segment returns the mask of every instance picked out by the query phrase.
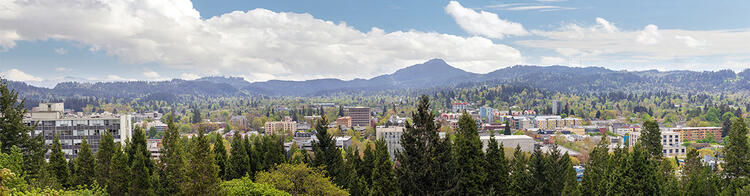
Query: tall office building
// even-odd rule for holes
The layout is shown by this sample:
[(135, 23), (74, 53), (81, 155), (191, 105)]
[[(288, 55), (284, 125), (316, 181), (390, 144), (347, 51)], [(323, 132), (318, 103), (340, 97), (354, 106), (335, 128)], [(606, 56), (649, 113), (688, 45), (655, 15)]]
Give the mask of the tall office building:
[[(45, 141), (45, 145), (52, 145), (55, 135), (59, 136), (61, 146), (66, 158), (69, 159), (77, 157), (79, 147), (83, 138), (87, 139), (93, 153), (97, 153), (100, 138), (104, 133), (109, 132), (113, 135), (115, 142), (120, 142), (124, 144), (126, 139), (132, 137), (132, 119), (130, 115), (98, 114), (85, 115), (81, 114), (64, 114), (64, 103), (40, 103), (39, 106), (33, 109), (30, 117), (24, 119), (24, 123), (28, 126), (36, 125), (34, 129), (30, 134), (31, 138), (42, 134)], [(46, 157), (50, 156), (47, 153)]]
[(365, 127), (370, 126), (371, 117), (370, 112), (370, 108), (368, 107), (353, 107), (348, 109), (349, 113), (349, 115), (351, 118), (351, 122), (352, 126), (354, 126)]

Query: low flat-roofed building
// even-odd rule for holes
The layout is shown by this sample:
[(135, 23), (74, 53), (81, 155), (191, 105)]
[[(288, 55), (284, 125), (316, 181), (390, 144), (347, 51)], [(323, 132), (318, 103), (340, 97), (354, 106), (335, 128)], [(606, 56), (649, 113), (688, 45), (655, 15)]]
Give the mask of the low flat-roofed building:
[[(516, 148), (516, 146), (520, 146), (521, 150), (525, 152), (533, 152), (535, 143), (534, 139), (529, 136), (525, 135), (495, 135), (495, 139), (499, 144), (503, 144), (504, 147)], [(487, 149), (491, 136), (480, 136), (480, 140), (482, 141), (483, 145), (483, 150)]]
[(722, 140), (721, 133), (721, 127), (678, 127), (676, 128), (672, 128), (668, 130), (680, 133), (680, 136), (684, 142), (690, 141), (694, 141), (704, 139), (711, 137), (716, 141), (719, 142)]

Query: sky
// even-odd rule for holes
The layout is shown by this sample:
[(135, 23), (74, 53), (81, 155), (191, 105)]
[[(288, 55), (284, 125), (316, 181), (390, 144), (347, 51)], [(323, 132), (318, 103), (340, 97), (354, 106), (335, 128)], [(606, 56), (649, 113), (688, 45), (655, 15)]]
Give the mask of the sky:
[(608, 0), (581, 1), (577, 0), (476, 1), (412, 0), (355, 1), (345, 0), (310, 1), (213, 0), (44, 0), (38, 1), (0, 0), (0, 71), (3, 78), (50, 88), (61, 81), (110, 81), (192, 79), (208, 76), (237, 76), (249, 81), (286, 80), (302, 80), (322, 78), (365, 79), (388, 73), (435, 58), (442, 58), (451, 65), (470, 72), (484, 73), (515, 65), (536, 65), (597, 66), (617, 70), (685, 70), (708, 71), (730, 69), (738, 72), (750, 67), (750, 1), (740, 0), (711, 1), (693, 0), (630, 1)]

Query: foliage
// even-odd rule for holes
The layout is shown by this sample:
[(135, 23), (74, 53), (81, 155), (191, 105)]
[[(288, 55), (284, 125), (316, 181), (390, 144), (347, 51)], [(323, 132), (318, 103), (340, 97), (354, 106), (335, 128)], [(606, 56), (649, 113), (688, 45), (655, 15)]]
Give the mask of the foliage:
[(222, 182), (221, 186), (223, 190), (227, 195), (232, 196), (261, 196), (270, 195), (277, 196), (290, 195), (290, 194), (280, 190), (276, 189), (272, 186), (267, 184), (263, 184), (255, 183), (247, 176), (242, 178)]
[(283, 163), (278, 165), (273, 169), (267, 172), (260, 172), (256, 177), (257, 183), (273, 185), (272, 186), (279, 190), (287, 192), (293, 195), (349, 195), (348, 193), (335, 185), (325, 175), (310, 168), (305, 164), (297, 164), (295, 165)]

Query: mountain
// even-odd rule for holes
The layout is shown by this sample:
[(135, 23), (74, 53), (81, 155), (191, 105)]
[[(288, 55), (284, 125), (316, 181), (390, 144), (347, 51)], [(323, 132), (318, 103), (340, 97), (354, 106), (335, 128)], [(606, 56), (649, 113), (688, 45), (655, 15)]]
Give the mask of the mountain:
[(148, 82), (142, 81), (120, 82), (62, 82), (51, 88), (35, 87), (22, 82), (7, 81), (10, 87), (18, 90), (25, 97), (41, 99), (68, 97), (124, 98), (150, 100), (174, 100), (182, 96), (244, 96), (251, 94), (273, 96), (320, 96), (338, 93), (373, 93), (386, 91), (401, 92), (412, 89), (449, 88), (482, 85), (496, 85), (505, 84), (525, 86), (554, 91), (581, 93), (623, 91), (638, 92), (663, 91), (700, 93), (705, 92), (731, 93), (736, 92), (750, 93), (750, 69), (739, 73), (728, 70), (698, 72), (694, 71), (617, 71), (599, 67), (540, 66), (518, 65), (500, 69), (484, 74), (471, 73), (451, 66), (441, 59), (433, 59), (424, 63), (414, 65), (398, 70), (393, 73), (379, 76), (369, 79), (342, 80), (338, 79), (319, 79), (303, 81), (292, 81), (274, 80), (250, 83), (239, 77), (224, 77), (218, 76), (189, 80), (174, 79), (169, 81)]
[(225, 83), (223, 84), (228, 84), (238, 89), (248, 86), (251, 83), (240, 77), (232, 77), (216, 76), (212, 76), (210, 77), (205, 77), (194, 80), (195, 81), (202, 81), (211, 82), (219, 84)]
[(289, 81), (273, 80), (265, 82), (255, 82), (244, 88), (245, 90), (269, 95), (296, 96), (321, 95), (321, 93), (363, 91), (391, 90), (404, 89), (418, 89), (446, 85), (453, 85), (470, 79), (478, 75), (451, 66), (441, 59), (433, 59), (424, 63), (411, 66), (398, 70), (391, 74), (378, 76), (368, 80), (362, 79), (357, 79), (346, 81), (338, 79), (321, 79), (302, 81)]

